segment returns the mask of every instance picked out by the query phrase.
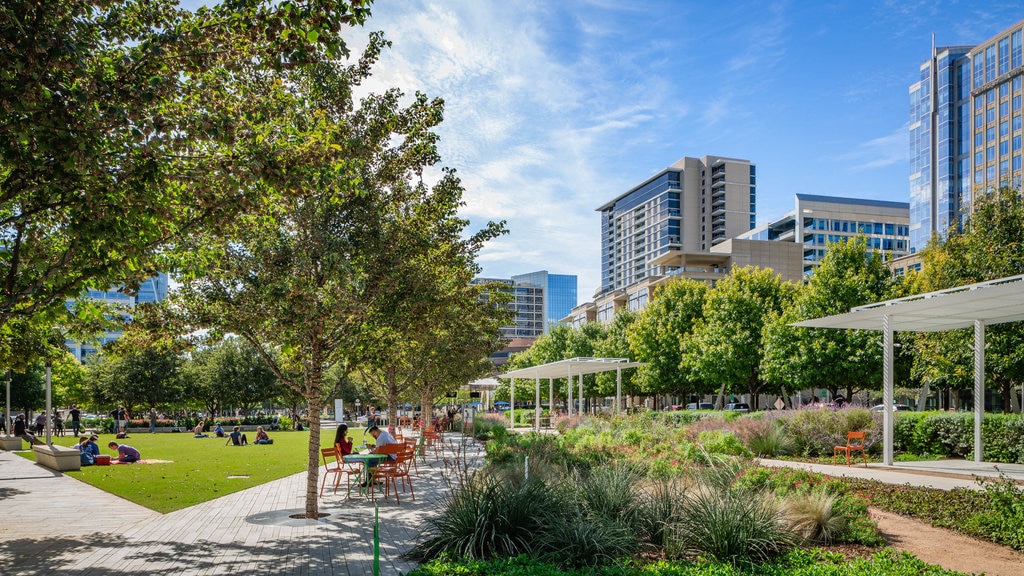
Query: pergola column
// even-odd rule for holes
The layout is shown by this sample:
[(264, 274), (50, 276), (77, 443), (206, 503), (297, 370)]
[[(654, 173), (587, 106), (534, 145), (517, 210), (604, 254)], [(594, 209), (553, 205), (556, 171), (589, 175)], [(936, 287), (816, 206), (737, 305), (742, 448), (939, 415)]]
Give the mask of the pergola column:
[(982, 462), (983, 453), (982, 432), (982, 424), (984, 409), (985, 372), (985, 324), (983, 320), (974, 320), (974, 461), (978, 463)]
[(582, 372), (578, 377), (579, 394), (578, 398), (579, 406), (578, 414), (583, 417), (584, 413), (584, 405), (583, 382), (583, 376)]
[(887, 466), (893, 466), (894, 419), (893, 400), (894, 395), (893, 386), (893, 357), (894, 339), (890, 316), (885, 314), (882, 318), (883, 344), (884, 353), (883, 366), (883, 464)]
[(539, 432), (540, 428), (541, 405), (540, 390), (540, 380), (539, 376), (535, 378), (535, 388), (536, 392), (535, 409), (535, 431)]
[(617, 415), (621, 413), (621, 386), (622, 382), (621, 373), (621, 368), (617, 368), (616, 383), (616, 400), (615, 409), (614, 413)]
[(510, 430), (514, 430), (515, 426), (514, 412), (515, 400), (515, 378), (512, 377), (510, 387)]
[(568, 368), (567, 385), (567, 416), (571, 419), (573, 412), (573, 396), (572, 391), (573, 385), (572, 378), (571, 363)]

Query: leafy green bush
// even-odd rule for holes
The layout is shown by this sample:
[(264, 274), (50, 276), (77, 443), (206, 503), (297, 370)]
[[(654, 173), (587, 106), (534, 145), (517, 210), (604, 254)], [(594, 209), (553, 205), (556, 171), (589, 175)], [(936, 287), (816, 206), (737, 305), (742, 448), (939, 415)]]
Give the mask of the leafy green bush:
[(984, 481), (983, 484), (988, 505), (972, 517), (971, 523), (977, 526), (980, 531), (996, 542), (1009, 546), (1017, 550), (1024, 550), (1024, 488), (1002, 477), (999, 481)]
[(869, 558), (846, 559), (840, 554), (814, 549), (810, 550), (793, 550), (775, 562), (757, 566), (737, 567), (730, 564), (718, 562), (666, 561), (645, 562), (635, 561), (621, 565), (571, 570), (565, 570), (555, 563), (545, 562), (524, 556), (483, 561), (448, 558), (424, 564), (406, 576), (787, 576), (795, 574), (801, 576), (843, 576), (850, 574), (869, 576), (967, 576), (961, 573), (929, 565), (907, 553), (886, 549)]
[(838, 410), (811, 408), (795, 410), (792, 415), (779, 419), (780, 424), (793, 442), (795, 452), (809, 456), (832, 456), (834, 446), (845, 444), (848, 431), (867, 431), (865, 447), (871, 452), (881, 437), (881, 415), (861, 408), (845, 408)]
[(736, 436), (732, 432), (726, 431), (705, 431), (698, 434), (697, 443), (702, 446), (704, 450), (710, 454), (721, 454), (735, 456), (751, 456), (750, 452)]

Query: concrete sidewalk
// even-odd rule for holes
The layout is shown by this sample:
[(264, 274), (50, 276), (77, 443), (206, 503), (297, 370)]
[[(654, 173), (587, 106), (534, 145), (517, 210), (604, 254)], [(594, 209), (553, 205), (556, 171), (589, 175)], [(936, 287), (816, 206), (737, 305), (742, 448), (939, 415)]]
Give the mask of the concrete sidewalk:
[[(167, 514), (157, 513), (64, 475), (49, 470), (15, 454), (0, 451), (0, 571), (5, 575), (88, 575), (166, 573), (176, 576), (219, 574), (328, 576), (373, 574), (373, 504), (363, 498), (331, 495), (329, 489), (321, 500), (320, 511), (330, 515), (318, 521), (288, 517), (304, 510), (305, 472)], [(418, 538), (422, 519), (437, 512), (437, 503), (449, 491), (445, 463), (428, 454), (426, 464), (419, 462), (419, 475), (412, 478), (416, 501), (402, 497), (401, 504), (378, 497), (380, 524), (380, 573), (391, 575), (409, 571), (417, 565), (401, 557)], [(467, 459), (479, 466), (483, 453), (478, 443), (470, 441)]]
[(820, 464), (782, 460), (760, 459), (762, 465), (772, 467), (785, 467), (801, 469), (837, 477), (845, 477), (877, 480), (885, 483), (901, 485), (905, 484), (949, 490), (956, 488), (979, 490), (984, 489), (978, 479), (995, 480), (1001, 477), (1019, 482), (1024, 482), (1024, 465), (1012, 464), (976, 463), (972, 461), (956, 460), (946, 460), (907, 462), (901, 462), (889, 467), (878, 463), (845, 465)]

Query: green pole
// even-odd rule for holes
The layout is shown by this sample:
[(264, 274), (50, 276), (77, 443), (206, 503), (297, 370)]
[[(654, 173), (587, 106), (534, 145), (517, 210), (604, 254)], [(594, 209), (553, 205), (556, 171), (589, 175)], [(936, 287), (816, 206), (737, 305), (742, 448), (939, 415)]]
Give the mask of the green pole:
[(373, 532), (374, 544), (374, 555), (373, 570), (374, 576), (379, 576), (380, 572), (379, 555), (380, 551), (379, 532), (379, 509), (375, 503), (374, 507), (375, 511), (374, 534)]

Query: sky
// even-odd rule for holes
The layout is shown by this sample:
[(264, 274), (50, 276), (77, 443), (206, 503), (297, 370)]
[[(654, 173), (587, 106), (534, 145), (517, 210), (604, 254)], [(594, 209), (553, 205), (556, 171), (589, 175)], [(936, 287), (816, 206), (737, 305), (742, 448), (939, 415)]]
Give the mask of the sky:
[[(355, 57), (370, 31), (382, 31), (393, 44), (383, 55), (367, 88), (376, 92), (396, 86), (411, 96), (417, 91), (446, 100), (445, 120), (439, 128), (442, 165), (456, 170), (465, 188), (463, 215), (475, 231), (489, 221), (506, 221), (509, 233), (485, 246), (478, 260), (483, 276), (503, 278), (539, 270), (578, 276), (578, 303), (588, 301), (600, 286), (600, 218), (596, 209), (683, 157), (722, 156), (749, 160), (757, 165), (757, 225), (769, 222), (793, 210), (795, 193), (909, 201), (908, 87), (920, 78), (920, 65), (929, 58), (934, 33), (936, 46), (973, 45), (990, 38), (1024, 18), (1019, 1), (788, 1), (768, 2), (632, 0), (376, 0), (368, 23), (348, 36)], [(203, 2), (185, 0), (186, 8)]]

